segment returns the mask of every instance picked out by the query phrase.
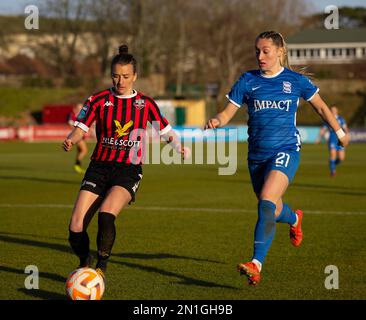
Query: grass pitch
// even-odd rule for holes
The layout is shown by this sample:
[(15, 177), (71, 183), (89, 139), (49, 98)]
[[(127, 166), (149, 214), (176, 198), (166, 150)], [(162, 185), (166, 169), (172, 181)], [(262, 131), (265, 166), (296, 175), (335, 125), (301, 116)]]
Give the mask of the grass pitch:
[[(295, 209), (304, 209), (304, 241), (300, 248), (292, 247), (289, 240), (289, 225), (277, 224), (276, 234), (263, 268), (261, 283), (256, 288), (248, 287), (246, 279), (236, 273), (236, 264), (251, 258), (256, 217), (256, 199), (252, 191), (246, 163), (246, 144), (239, 144), (237, 174), (230, 176), (218, 176), (218, 165), (144, 165), (144, 177), (135, 203), (121, 212), (116, 222), (117, 236), (107, 273), (107, 284), (104, 299), (128, 300), (133, 299), (213, 299), (228, 300), (267, 299), (366, 299), (366, 248), (366, 145), (352, 145), (348, 148), (346, 162), (340, 166), (336, 179), (329, 178), (326, 145), (304, 145), (299, 170), (285, 197), (285, 201)], [(1, 250), (0, 273), (0, 299), (65, 299), (64, 288), (66, 277), (77, 265), (77, 258), (72, 254), (67, 240), (69, 219), (82, 177), (72, 171), (74, 154), (62, 152), (59, 144), (0, 143), (0, 242)], [(40, 275), (39, 290), (25, 290), (24, 282), (27, 276), (24, 272), (27, 265), (37, 265)], [(330, 264), (339, 269), (339, 290), (327, 290), (324, 285), (327, 275), (324, 270)], [(96, 249), (95, 241), (97, 228), (95, 217), (89, 228), (92, 250)]]

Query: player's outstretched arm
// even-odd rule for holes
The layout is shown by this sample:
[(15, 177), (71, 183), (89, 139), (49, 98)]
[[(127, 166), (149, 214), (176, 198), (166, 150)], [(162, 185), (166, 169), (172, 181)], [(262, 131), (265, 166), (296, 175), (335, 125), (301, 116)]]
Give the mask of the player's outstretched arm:
[(75, 127), (70, 133), (64, 141), (62, 145), (62, 147), (65, 151), (69, 151), (71, 150), (73, 145), (79, 142), (83, 137), (85, 133), (81, 128), (77, 127)]
[(229, 102), (223, 111), (217, 114), (215, 117), (208, 120), (204, 127), (205, 131), (207, 129), (213, 129), (221, 127), (224, 127), (233, 117), (238, 110), (239, 108), (235, 105), (230, 102)]
[(320, 116), (336, 133), (340, 144), (344, 147), (348, 145), (349, 143), (349, 134), (345, 132), (344, 131), (340, 126), (338, 122), (329, 108), (326, 104), (322, 99), (318, 93), (309, 101), (312, 106), (314, 109)]
[(191, 151), (189, 147), (184, 147), (181, 143), (180, 139), (174, 131), (175, 130), (170, 130), (170, 131), (163, 135), (162, 136), (162, 137), (166, 142), (170, 144), (173, 149), (177, 152), (181, 154), (183, 159), (187, 159), (190, 158), (191, 155)]

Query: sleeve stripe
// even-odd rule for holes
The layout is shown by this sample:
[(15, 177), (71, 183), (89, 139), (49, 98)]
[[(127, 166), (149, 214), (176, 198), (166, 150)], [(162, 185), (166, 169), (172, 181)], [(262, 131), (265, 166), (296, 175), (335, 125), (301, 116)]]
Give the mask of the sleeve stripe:
[(89, 131), (89, 127), (82, 123), (77, 121), (75, 121), (74, 126), (77, 127), (78, 127), (87, 133)]
[(319, 91), (319, 88), (317, 88), (316, 92), (309, 98), (305, 101), (311, 101), (314, 97)]
[(226, 98), (233, 104), (239, 108), (241, 108), (241, 105), (240, 105), (236, 102), (231, 99), (230, 99), (229, 95), (226, 95)]
[(160, 130), (160, 135), (163, 135), (167, 133), (171, 130), (172, 130), (172, 128), (170, 124), (168, 124), (164, 129)]

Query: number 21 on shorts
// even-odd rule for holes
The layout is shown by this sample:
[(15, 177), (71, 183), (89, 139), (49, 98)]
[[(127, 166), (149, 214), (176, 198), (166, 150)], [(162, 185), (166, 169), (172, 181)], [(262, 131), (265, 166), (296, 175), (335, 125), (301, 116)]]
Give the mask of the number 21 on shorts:
[(276, 167), (280, 167), (279, 166), (283, 167), (287, 167), (289, 163), (290, 157), (291, 156), (287, 153), (281, 152), (277, 154), (276, 161), (275, 160)]

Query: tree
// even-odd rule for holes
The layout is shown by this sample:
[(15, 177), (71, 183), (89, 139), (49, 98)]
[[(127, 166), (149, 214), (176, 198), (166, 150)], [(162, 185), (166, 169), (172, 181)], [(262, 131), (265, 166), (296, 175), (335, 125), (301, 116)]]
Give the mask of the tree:
[[(340, 16), (339, 25), (340, 28), (361, 28), (366, 27), (366, 8), (362, 7), (349, 7), (345, 6), (339, 8), (339, 18)], [(303, 18), (303, 26), (309, 28), (324, 28), (324, 20), (328, 14), (325, 13), (317, 13)]]
[(87, 11), (86, 12), (87, 4), (86, 0), (47, 0), (43, 5), (41, 10), (42, 10), (44, 16), (48, 16), (54, 18), (49, 22), (48, 39), (39, 45), (38, 55), (55, 66), (61, 76), (71, 75), (71, 76), (75, 75), (74, 63), (77, 58), (77, 47), (78, 41), (82, 33), (85, 31)]

